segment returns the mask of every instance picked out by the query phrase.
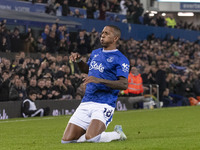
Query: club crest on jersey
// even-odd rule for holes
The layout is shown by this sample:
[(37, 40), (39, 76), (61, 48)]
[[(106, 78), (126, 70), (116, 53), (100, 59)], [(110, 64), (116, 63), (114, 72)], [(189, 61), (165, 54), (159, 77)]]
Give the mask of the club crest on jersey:
[(127, 72), (129, 72), (129, 65), (124, 63), (122, 65), (122, 71)]
[(95, 69), (93, 70), (100, 70), (98, 71), (102, 73), (103, 71), (104, 73), (104, 68), (101, 62), (99, 65), (98, 65), (96, 61), (92, 61), (90, 64), (89, 70)]
[(109, 57), (108, 59), (107, 57), (107, 62), (113, 62), (114, 58), (115, 57)]
[(94, 57), (95, 59), (98, 55), (99, 57), (99, 54), (95, 54)]

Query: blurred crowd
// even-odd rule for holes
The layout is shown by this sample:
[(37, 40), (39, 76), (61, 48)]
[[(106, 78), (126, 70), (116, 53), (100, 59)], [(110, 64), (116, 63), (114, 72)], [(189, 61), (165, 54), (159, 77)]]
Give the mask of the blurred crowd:
[[(16, 27), (12, 30), (7, 29), (6, 20), (2, 20), (0, 24), (0, 52), (4, 52), (8, 57), (0, 57), (0, 101), (17, 100), (22, 100), (26, 98), (30, 90), (36, 90), (38, 94), (37, 95), (37, 100), (50, 99), (80, 99), (83, 97), (85, 88), (82, 84), (82, 81), (86, 74), (82, 74), (79, 70), (76, 63), (69, 61), (69, 54), (72, 52), (78, 52), (83, 56), (83, 60), (86, 62), (89, 55), (93, 49), (100, 47), (99, 34), (95, 29), (90, 33), (88, 33), (84, 30), (80, 30), (77, 35), (70, 38), (70, 33), (66, 30), (66, 26), (55, 24), (45, 26), (43, 31), (39, 37), (35, 38), (32, 35), (32, 29), (29, 28), (27, 32), (25, 33), (20, 32), (19, 28)], [(13, 59), (10, 54), (15, 54)]]
[(53, 56), (49, 53), (41, 53), (40, 57), (36, 58), (32, 58), (28, 56), (23, 52), (16, 53), (16, 57), (12, 60), (2, 57), (0, 65), (0, 101), (11, 101), (24, 100), (27, 96), (30, 91), (37, 91), (37, 100), (41, 100), (58, 99), (60, 100), (65, 99), (76, 99), (80, 100), (83, 97), (85, 88), (82, 84), (82, 79), (87, 75), (81, 73), (78, 69), (77, 65), (70, 61), (69, 60), (67, 55), (59, 55)]
[(165, 16), (161, 16), (163, 15), (160, 13), (153, 15), (155, 16), (150, 17), (149, 14), (150, 13), (144, 13), (143, 17), (139, 17), (141, 24), (146, 25), (152, 26), (165, 27), (181, 29), (190, 30), (200, 31), (200, 25), (194, 25), (194, 23), (192, 22), (189, 23), (189, 22), (181, 20), (180, 21), (176, 21), (173, 16), (172, 14), (169, 14)]
[[(194, 42), (189, 42), (182, 39), (176, 39), (172, 36), (168, 36), (164, 39), (158, 39), (152, 34), (145, 40), (141, 41), (137, 41), (133, 39), (126, 41), (120, 41), (119, 45), (119, 49), (123, 51), (130, 61), (131, 65), (137, 67), (142, 77), (144, 85), (155, 84), (159, 85), (159, 100), (164, 101), (165, 106), (188, 105), (190, 105), (190, 99), (192, 98), (197, 99), (200, 94), (200, 83), (200, 59), (200, 41), (198, 40)], [(156, 97), (156, 89), (154, 89), (153, 92)]]
[(18, 52), (22, 51), (26, 53), (35, 52), (45, 53), (46, 52), (60, 54), (69, 54), (73, 51), (78, 51), (81, 55), (85, 55), (92, 51), (90, 49), (94, 49), (100, 46), (99, 37), (99, 33), (93, 29), (92, 33), (87, 33), (86, 30), (81, 30), (76, 34), (78, 35), (70, 35), (65, 25), (59, 25), (56, 23), (51, 25), (51, 26), (47, 24), (41, 34), (37, 37), (33, 37), (32, 30), (31, 28), (28, 28), (27, 32), (24, 33), (20, 32), (19, 28), (15, 27), (12, 31), (6, 28), (6, 20), (2, 20), (0, 23), (0, 46), (1, 52)]
[[(33, 89), (38, 92), (37, 99), (41, 100), (46, 99), (80, 99), (83, 97), (85, 88), (82, 83), (82, 79), (87, 75), (80, 72), (76, 63), (69, 61), (69, 56), (71, 52), (78, 52), (83, 56), (83, 60), (86, 62), (92, 50), (101, 47), (99, 40), (100, 34), (94, 28), (92, 32), (87, 32), (84, 30), (80, 30), (76, 36), (71, 37), (65, 26), (56, 24), (46, 25), (40, 36), (35, 39), (32, 35), (31, 28), (25, 33), (21, 33), (19, 29), (15, 27), (12, 32), (6, 28), (6, 20), (2, 20), (0, 27), (0, 51), (4, 52), (8, 55), (12, 52), (17, 54), (12, 60), (5, 57), (1, 57), (0, 62), (0, 101), (15, 100), (22, 100), (26, 97), (28, 92)], [(200, 94), (200, 39), (194, 42), (190, 42), (183, 39), (176, 39), (172, 36), (168, 35), (163, 39), (158, 39), (152, 34), (142, 41), (137, 41), (133, 39), (125, 40), (120, 40), (118, 44), (118, 49), (127, 56), (130, 61), (131, 66), (137, 67), (142, 76), (144, 85), (153, 84), (159, 84), (159, 101), (165, 101), (168, 97), (168, 101), (175, 105), (190, 105), (190, 99), (191, 97), (196, 99)], [(34, 53), (38, 54), (37, 57), (30, 57), (29, 53)], [(156, 94), (154, 90), (152, 94)]]
[[(122, 22), (129, 23), (140, 24), (152, 26), (168, 27), (173, 28), (192, 30), (200, 31), (200, 25), (196, 25), (192, 22), (182, 21), (184, 20), (176, 21), (175, 19), (172, 14), (171, 14), (164, 16), (160, 13), (155, 14), (151, 17), (149, 12), (144, 12), (143, 4), (138, 0), (84, 0), (25, 0), (28, 1), (32, 1), (32, 3), (47, 3), (46, 9), (46, 13), (53, 15), (56, 15), (56, 12), (59, 7), (62, 7), (62, 15), (65, 16), (72, 16), (80, 18), (84, 18), (85, 14), (81, 14), (79, 8), (86, 9), (86, 13), (86, 17), (90, 19), (95, 19), (105, 20), (107, 16), (106, 17), (106, 12), (113, 12), (117, 14), (125, 15), (126, 17), (122, 21)], [(120, 21), (119, 17), (115, 16), (116, 17), (110, 17), (109, 20), (112, 21)], [(99, 15), (96, 19), (93, 12), (99, 11)], [(69, 8), (72, 7), (77, 8), (73, 11)]]

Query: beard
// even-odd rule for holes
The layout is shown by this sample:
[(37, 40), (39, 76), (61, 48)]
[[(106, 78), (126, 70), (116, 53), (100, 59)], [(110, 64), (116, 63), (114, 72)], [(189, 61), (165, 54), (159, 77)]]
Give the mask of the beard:
[(101, 46), (105, 48), (109, 47), (108, 46), (108, 44), (102, 43), (101, 42)]
[(101, 45), (102, 47), (106, 48), (111, 44), (108, 42), (103, 41), (105, 40), (100, 40)]

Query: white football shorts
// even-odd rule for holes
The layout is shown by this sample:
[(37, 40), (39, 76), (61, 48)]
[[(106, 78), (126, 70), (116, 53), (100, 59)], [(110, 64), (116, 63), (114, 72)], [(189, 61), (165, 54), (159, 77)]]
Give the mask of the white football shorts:
[(85, 130), (87, 130), (88, 127), (91, 121), (91, 120), (96, 119), (101, 121), (105, 124), (106, 128), (112, 120), (112, 119), (114, 112), (115, 108), (107, 104), (104, 104), (92, 102), (82, 102), (78, 107), (68, 122), (74, 124), (84, 129)]

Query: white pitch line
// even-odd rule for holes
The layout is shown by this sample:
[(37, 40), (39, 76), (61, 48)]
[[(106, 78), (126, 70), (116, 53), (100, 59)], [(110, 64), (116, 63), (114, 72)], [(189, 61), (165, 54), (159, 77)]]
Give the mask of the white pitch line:
[(55, 119), (55, 117), (49, 117), (47, 118), (34, 119), (30, 119), (18, 120), (12, 120), (4, 121), (0, 121), (0, 123), (4, 123), (17, 122), (22, 122), (31, 121), (35, 121), (36, 119), (36, 121), (40, 120), (44, 120)]

